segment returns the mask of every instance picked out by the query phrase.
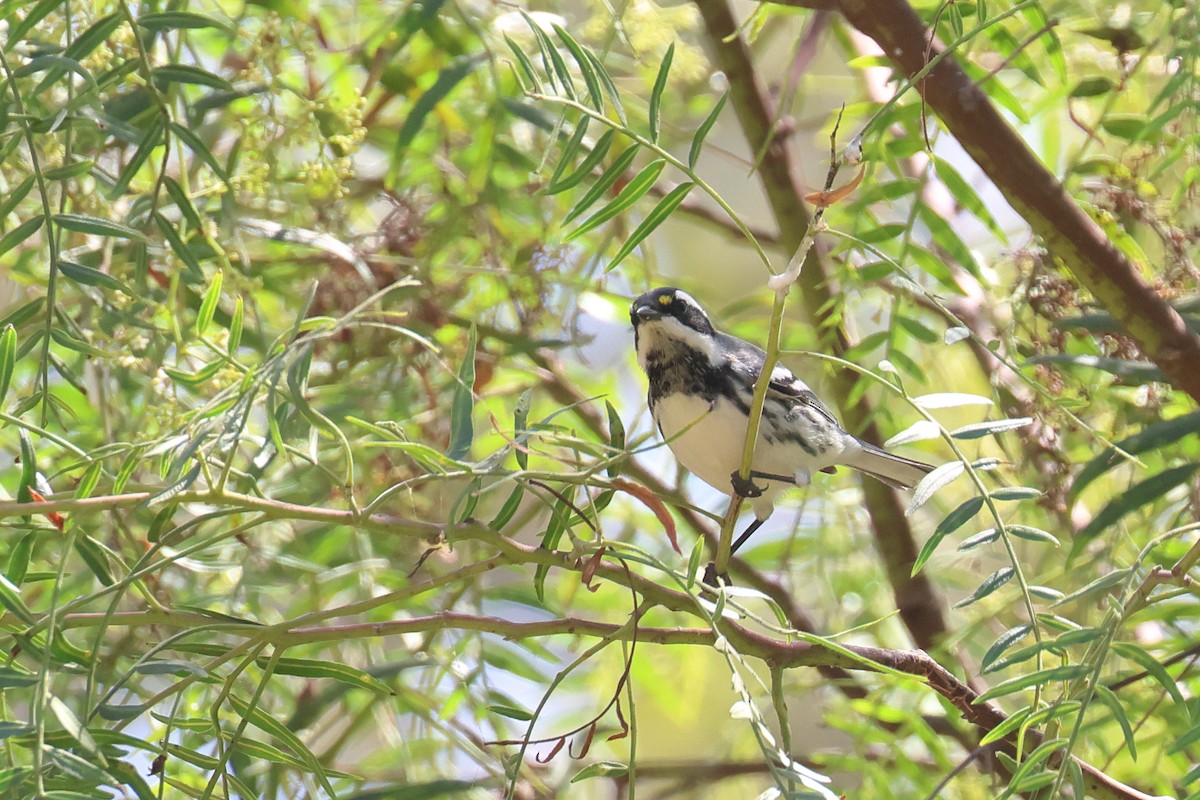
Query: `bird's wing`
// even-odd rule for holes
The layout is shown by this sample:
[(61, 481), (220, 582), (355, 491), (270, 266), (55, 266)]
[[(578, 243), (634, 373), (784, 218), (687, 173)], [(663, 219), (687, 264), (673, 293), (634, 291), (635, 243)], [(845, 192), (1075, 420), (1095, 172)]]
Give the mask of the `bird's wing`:
[[(835, 426), (840, 428), (840, 424), (834, 415), (808, 386), (783, 365), (777, 364), (772, 371), (768, 390), (784, 397), (793, 399), (817, 412)], [(729, 357), (734, 370), (742, 374), (751, 388), (756, 383), (765, 362), (765, 353), (759, 348), (747, 342), (725, 334), (720, 334), (725, 340), (722, 344)]]

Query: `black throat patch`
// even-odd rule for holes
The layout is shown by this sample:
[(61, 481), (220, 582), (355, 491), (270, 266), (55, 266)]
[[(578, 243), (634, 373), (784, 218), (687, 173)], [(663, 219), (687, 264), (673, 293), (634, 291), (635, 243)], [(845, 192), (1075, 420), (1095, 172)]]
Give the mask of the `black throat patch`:
[(658, 399), (675, 394), (698, 396), (711, 403), (720, 395), (736, 397), (731, 373), (712, 365), (706, 353), (678, 340), (660, 339), (644, 355), (645, 368), (649, 383), (648, 401), (652, 411)]

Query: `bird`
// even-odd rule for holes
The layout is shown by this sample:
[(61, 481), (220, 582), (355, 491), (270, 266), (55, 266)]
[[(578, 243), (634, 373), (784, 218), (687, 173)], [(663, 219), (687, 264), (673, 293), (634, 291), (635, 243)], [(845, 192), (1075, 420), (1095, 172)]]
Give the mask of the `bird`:
[(890, 453), (847, 432), (807, 384), (781, 364), (772, 368), (749, 480), (744, 482), (739, 476), (754, 387), (765, 365), (765, 351), (754, 344), (717, 330), (706, 312), (692, 296), (675, 287), (659, 287), (637, 297), (629, 309), (638, 362), (648, 378), (648, 405), (657, 429), (682, 467), (717, 490), (749, 499), (755, 518), (731, 546), (735, 553), (772, 514), (779, 494), (793, 486), (808, 487), (815, 472), (833, 473), (838, 465), (855, 469), (896, 489), (913, 488), (934, 466)]

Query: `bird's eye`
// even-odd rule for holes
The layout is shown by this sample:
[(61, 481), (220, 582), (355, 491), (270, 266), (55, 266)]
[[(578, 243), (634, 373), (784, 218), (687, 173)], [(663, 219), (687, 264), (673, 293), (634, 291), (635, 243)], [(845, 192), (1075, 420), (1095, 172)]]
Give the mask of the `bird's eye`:
[(675, 301), (675, 297), (671, 295), (663, 295), (659, 297), (659, 302), (663, 307), (669, 306)]

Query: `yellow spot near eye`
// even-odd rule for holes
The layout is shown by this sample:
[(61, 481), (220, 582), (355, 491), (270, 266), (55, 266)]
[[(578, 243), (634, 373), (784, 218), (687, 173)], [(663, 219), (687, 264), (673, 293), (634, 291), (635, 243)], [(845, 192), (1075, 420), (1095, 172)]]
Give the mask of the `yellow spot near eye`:
[(674, 301), (674, 297), (670, 295), (661, 295), (659, 298), (660, 305), (666, 306), (670, 305)]

